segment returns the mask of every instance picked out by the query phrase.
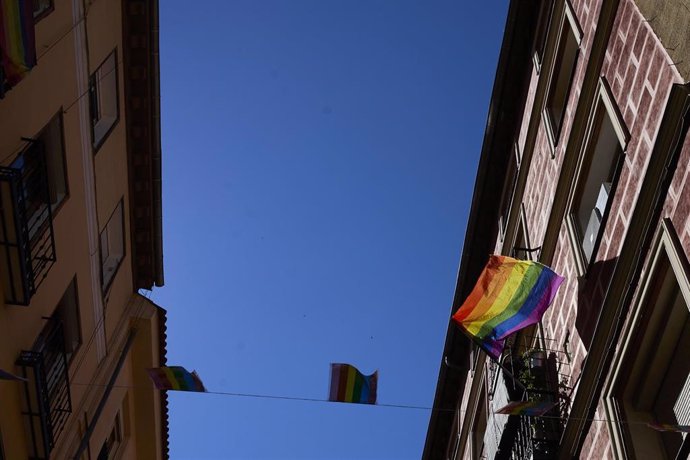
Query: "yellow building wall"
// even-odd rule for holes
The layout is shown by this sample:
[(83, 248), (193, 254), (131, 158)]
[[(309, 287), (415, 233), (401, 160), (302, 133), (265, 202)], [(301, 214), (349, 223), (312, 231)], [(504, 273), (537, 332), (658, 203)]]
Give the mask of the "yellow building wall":
[[(83, 0), (54, 0), (54, 10), (36, 24), (37, 66), (0, 101), (0, 166), (9, 166), (25, 144), (20, 138), (35, 136), (59, 111), (63, 113), (64, 151), (69, 195), (53, 216), (56, 261), (32, 298), (29, 306), (0, 305), (0, 368), (16, 373), (21, 372), (15, 363), (21, 351), (30, 349), (73, 278), (76, 276), (82, 341), (69, 366), (72, 413), (51, 454), (51, 458), (69, 458), (92, 417), (119, 356), (128, 329), (133, 323), (139, 327), (135, 341), (91, 438), (90, 451), (94, 458), (109, 434), (118, 411), (122, 411), (126, 438), (118, 450), (118, 458), (160, 458), (161, 446), (160, 402), (141, 366), (153, 367), (159, 364), (158, 323), (155, 306), (133, 292), (127, 155), (122, 53), (122, 2), (118, 0), (100, 0), (89, 4), (85, 17), (78, 14)], [(119, 120), (95, 155), (92, 150), (88, 93), (79, 90), (78, 79), (92, 74), (113, 49), (118, 49)], [(96, 217), (96, 233), (101, 232), (120, 199), (124, 202), (125, 256), (107, 293), (101, 293), (100, 275), (93, 276), (89, 243), (89, 212)], [(7, 459), (28, 458), (30, 442), (21, 411), (24, 386), (16, 382), (0, 381), (0, 434)], [(100, 364), (96, 351), (95, 331), (97, 324), (93, 298), (103, 296), (105, 315), (105, 332), (108, 354)], [(140, 445), (144, 435), (156, 453)], [(86, 40), (80, 39), (79, 32), (87, 31)], [(143, 428), (138, 424), (144, 420), (148, 423)], [(0, 272), (6, 268), (0, 261)]]

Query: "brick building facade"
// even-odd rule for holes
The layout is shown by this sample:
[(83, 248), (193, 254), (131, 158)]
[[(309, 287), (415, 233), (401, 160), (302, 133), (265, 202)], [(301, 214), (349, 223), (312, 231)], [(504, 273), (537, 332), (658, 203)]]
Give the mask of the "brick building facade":
[(457, 310), (471, 289), (491, 252), (544, 262), (566, 278), (540, 325), (512, 336), (501, 360), (532, 391), (540, 391), (560, 404), (541, 422), (493, 413), (508, 401), (527, 397), (502, 370), (471, 345), (452, 323), (449, 327), (424, 454), (425, 458), (686, 458), (690, 452), (690, 436), (652, 431), (647, 422), (690, 424), (690, 361), (682, 355), (690, 348), (690, 134), (690, 5), (680, 0), (547, 0), (531, 2), (511, 1), (496, 76), (452, 311)]

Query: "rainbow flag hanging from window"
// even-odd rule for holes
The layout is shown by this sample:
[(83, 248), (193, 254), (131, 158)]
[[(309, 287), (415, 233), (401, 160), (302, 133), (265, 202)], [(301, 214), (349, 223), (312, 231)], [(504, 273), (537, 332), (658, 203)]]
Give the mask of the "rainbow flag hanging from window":
[(163, 367), (146, 369), (153, 382), (155, 387), (160, 390), (173, 390), (199, 392), (206, 392), (206, 389), (195, 371), (190, 372), (180, 366), (165, 366)]
[(348, 364), (336, 363), (331, 363), (331, 380), (329, 401), (368, 404), (375, 404), (377, 395), (377, 372), (367, 376), (358, 371), (355, 367)]
[(554, 407), (557, 403), (548, 401), (517, 401), (515, 402), (511, 402), (495, 412), (498, 414), (530, 416), (542, 416)]
[(504, 256), (492, 255), (472, 291), (464, 303), (453, 316), (453, 320), (485, 351), (496, 360), (501, 355), (505, 338), (519, 330), (539, 322), (554, 298), (557, 291), (564, 279), (549, 268), (537, 262), (518, 260)]
[(35, 44), (33, 6), (31, 0), (0, 0), (0, 98), (5, 91), (18, 83), (37, 62)]

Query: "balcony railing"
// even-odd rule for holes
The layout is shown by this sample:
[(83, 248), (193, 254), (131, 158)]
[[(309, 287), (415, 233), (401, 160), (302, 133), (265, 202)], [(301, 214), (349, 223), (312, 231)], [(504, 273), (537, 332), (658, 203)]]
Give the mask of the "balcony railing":
[(510, 416), (501, 437), (497, 459), (525, 459), (544, 460), (556, 458), (558, 444), (563, 427), (564, 416), (567, 409), (567, 397), (561, 382), (562, 378), (558, 371), (558, 362), (555, 353), (551, 352), (548, 356), (544, 350), (532, 350), (521, 358), (513, 360), (520, 382), (528, 388), (525, 392), (505, 377), (501, 379), (506, 386), (511, 400), (531, 400), (552, 401), (557, 405), (542, 417)]
[(0, 261), (2, 277), (2, 284), (6, 303), (28, 305), (33, 295), (56, 259), (46, 161), (42, 141), (30, 141), (29, 145), (9, 167), (0, 167)]
[(65, 351), (65, 339), (62, 322), (55, 320), (50, 321), (30, 351), (22, 351), (16, 365), (22, 366), (23, 376), (28, 379), (24, 386), (24, 413), (28, 430), (30, 446), (33, 450), (32, 459), (47, 459), (65, 425), (72, 410), (69, 384), (68, 365), (67, 355)]

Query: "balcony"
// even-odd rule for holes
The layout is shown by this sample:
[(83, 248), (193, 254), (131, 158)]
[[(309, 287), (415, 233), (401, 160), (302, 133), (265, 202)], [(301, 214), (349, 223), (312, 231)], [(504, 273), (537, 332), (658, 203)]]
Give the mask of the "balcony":
[[(508, 367), (513, 368), (521, 383), (526, 387), (526, 392), (505, 375), (497, 375), (493, 388), (494, 392), (505, 388), (505, 401), (526, 400), (552, 401), (557, 405), (542, 417), (509, 416), (500, 435), (500, 441), (495, 459), (523, 459), (544, 460), (556, 458), (557, 450), (568, 405), (567, 389), (563, 382), (567, 381), (563, 372), (563, 363), (559, 363), (556, 352), (552, 351), (538, 350), (532, 349), (520, 357), (514, 357)], [(505, 386), (496, 388), (496, 384)], [(496, 373), (500, 372), (497, 368)]]
[(11, 304), (28, 305), (32, 296), (56, 260), (51, 207), (45, 154), (42, 141), (31, 141), (29, 145), (9, 167), (0, 167), (0, 261), (2, 277), (2, 285), (6, 302)]
[(16, 364), (22, 368), (22, 376), (28, 379), (24, 384), (24, 414), (28, 432), (29, 446), (32, 450), (30, 459), (47, 459), (65, 425), (72, 410), (69, 382), (67, 353), (65, 351), (65, 337), (62, 322), (54, 319), (49, 321), (45, 328), (30, 351), (22, 351)]

